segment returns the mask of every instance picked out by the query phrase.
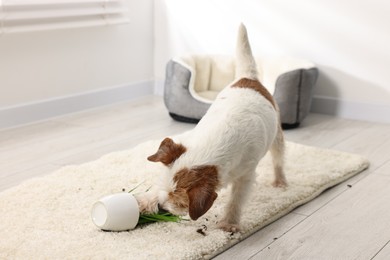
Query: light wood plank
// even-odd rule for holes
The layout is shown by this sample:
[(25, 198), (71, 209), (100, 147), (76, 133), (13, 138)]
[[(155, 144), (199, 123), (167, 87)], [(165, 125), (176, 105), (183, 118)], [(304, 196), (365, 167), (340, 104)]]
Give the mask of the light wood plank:
[(25, 147), (34, 144), (50, 139), (54, 139), (65, 135), (69, 135), (82, 129), (79, 126), (64, 122), (57, 122), (53, 120), (48, 120), (20, 127), (0, 130), (0, 154), (3, 152), (7, 153), (11, 150), (15, 150), (21, 147)]
[(386, 244), (380, 251), (379, 253), (378, 251), (378, 254), (374, 256), (373, 260), (388, 260), (390, 257), (390, 239)]
[(325, 191), (319, 196), (313, 200), (299, 207), (292, 212), (300, 214), (307, 216), (309, 216), (318, 210), (323, 207), (331, 201), (350, 189), (354, 187), (357, 183), (368, 176), (373, 171), (367, 170), (343, 182)]
[(388, 161), (384, 163), (381, 167), (379, 167), (377, 171), (378, 171), (378, 173), (386, 175), (389, 175), (390, 177), (390, 160), (388, 160)]
[(280, 237), (288, 230), (295, 226), (306, 217), (298, 214), (288, 214), (277, 221), (272, 223), (241, 242), (233, 247), (214, 258), (215, 260), (234, 259), (248, 259), (254, 255), (260, 250), (267, 247), (269, 245), (274, 241)]
[[(348, 139), (352, 136), (357, 136), (372, 124), (365, 122), (343, 119), (326, 115), (314, 114), (310, 114), (303, 122), (302, 126), (297, 129), (285, 131), (286, 138), (288, 140), (303, 144), (326, 148), (331, 148)], [(344, 192), (349, 189), (349, 185), (353, 185), (368, 175), (371, 171), (366, 171), (326, 191), (320, 196), (295, 210), (293, 212), (309, 216), (310, 215)]]
[(332, 148), (339, 150), (359, 154), (364, 156), (370, 160), (370, 169), (374, 170), (377, 169), (389, 160), (390, 148), (390, 125), (384, 124), (371, 124), (371, 126), (363, 130), (357, 135), (352, 136), (336, 145)]
[[(390, 156), (390, 145), (386, 145), (387, 130), (390, 130), (390, 126), (386, 125), (378, 124), (378, 126), (373, 126), (371, 122), (370, 124), (358, 121), (353, 122), (353, 128), (349, 128), (345, 131), (345, 127), (336, 127), (340, 126), (338, 120), (336, 120), (334, 126), (337, 131), (347, 134), (344, 141), (339, 142), (331, 147), (333, 149), (355, 153), (370, 159), (370, 169), (363, 172), (327, 191), (319, 197), (295, 210), (294, 212), (307, 215), (311, 214), (326, 204), (330, 201), (349, 189), (352, 185), (352, 187), (358, 182), (366, 177), (377, 169), (379, 165), (383, 164), (383, 161)], [(377, 134), (384, 138), (383, 143), (375, 137)], [(323, 139), (324, 142), (328, 142), (329, 137)], [(372, 135), (374, 138), (367, 138)], [(350, 131), (354, 129), (355, 133)], [(351, 120), (346, 120), (347, 122)]]
[(376, 174), (372, 174), (357, 184), (355, 188), (349, 190), (341, 195), (301, 223), (266, 249), (258, 253), (253, 259), (369, 259), (374, 256), (383, 246), (388, 241), (390, 232), (390, 208), (386, 206), (390, 200), (390, 193), (388, 188), (390, 184), (390, 178), (386, 176)]
[(303, 122), (299, 128), (284, 131), (287, 140), (303, 144), (326, 148), (330, 148), (347, 139), (357, 134), (369, 126), (369, 123), (365, 122), (342, 119), (326, 115), (314, 114), (310, 114)]
[[(92, 128), (85, 128), (67, 135), (65, 135), (24, 146), (14, 150), (0, 152), (0, 162), (2, 166), (0, 170), (0, 176), (4, 176), (40, 165), (47, 163), (88, 150), (93, 150), (98, 147), (133, 137), (136, 139), (138, 134), (146, 131), (145, 114), (141, 114), (127, 121), (121, 120), (115, 123), (107, 124), (100, 127)], [(150, 126), (158, 128), (171, 126), (171, 121), (166, 114), (163, 115), (156, 113), (148, 115), (148, 120), (154, 123)]]
[(150, 140), (163, 140), (166, 136), (170, 136), (184, 132), (189, 130), (193, 128), (194, 126), (190, 124), (181, 123), (177, 123), (171, 122), (170, 126), (164, 127), (153, 127), (149, 129), (146, 127), (142, 129), (142, 131), (135, 133), (133, 130), (127, 139), (120, 140), (91, 149), (86, 149), (78, 153), (53, 161), (53, 163), (59, 165), (80, 164), (89, 161), (95, 160), (106, 154), (111, 152), (130, 149), (137, 145)]

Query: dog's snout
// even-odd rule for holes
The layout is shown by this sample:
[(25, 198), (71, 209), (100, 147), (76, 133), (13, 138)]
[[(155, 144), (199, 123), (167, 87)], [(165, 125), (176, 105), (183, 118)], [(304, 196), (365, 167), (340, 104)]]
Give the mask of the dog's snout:
[(167, 213), (169, 212), (160, 205), (162, 204), (158, 204), (158, 211), (161, 213)]

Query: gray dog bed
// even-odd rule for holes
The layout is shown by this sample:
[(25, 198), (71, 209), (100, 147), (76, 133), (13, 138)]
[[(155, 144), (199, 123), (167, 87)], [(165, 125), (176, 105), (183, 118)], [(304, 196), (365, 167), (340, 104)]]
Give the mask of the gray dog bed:
[[(166, 67), (166, 74), (164, 90), (164, 101), (171, 117), (179, 121), (197, 123), (204, 115), (220, 91), (235, 79), (235, 66), (233, 57), (212, 55), (191, 55), (170, 60)], [(313, 63), (307, 61), (290, 58), (256, 58), (260, 79), (262, 83), (273, 95), (280, 108), (282, 125), (284, 129), (297, 127), (308, 114), (311, 106), (312, 91), (318, 76), (318, 70)]]

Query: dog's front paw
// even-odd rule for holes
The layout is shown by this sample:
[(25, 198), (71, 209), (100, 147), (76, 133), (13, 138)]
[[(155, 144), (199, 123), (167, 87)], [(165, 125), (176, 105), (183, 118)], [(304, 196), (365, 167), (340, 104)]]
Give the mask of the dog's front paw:
[(238, 224), (232, 224), (225, 221), (221, 221), (218, 225), (218, 228), (224, 231), (228, 232), (235, 233), (240, 231), (240, 228)]
[(138, 203), (140, 213), (143, 214), (150, 214), (157, 213), (159, 209), (158, 208), (158, 198), (156, 195), (152, 194), (145, 193), (143, 194), (134, 195)]
[(278, 180), (274, 180), (272, 184), (273, 187), (280, 188), (284, 188), (288, 186), (287, 181), (284, 179), (276, 179)]

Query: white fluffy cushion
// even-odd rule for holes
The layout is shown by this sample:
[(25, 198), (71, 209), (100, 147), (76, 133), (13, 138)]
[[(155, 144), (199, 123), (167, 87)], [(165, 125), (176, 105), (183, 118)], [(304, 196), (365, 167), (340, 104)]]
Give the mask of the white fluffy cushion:
[[(216, 97), (221, 90), (235, 79), (235, 66), (234, 57), (217, 55), (192, 55), (173, 59), (174, 61), (179, 63), (191, 71), (191, 78), (189, 88), (189, 90), (194, 99), (207, 103), (211, 103)], [(279, 76), (287, 72), (299, 69), (309, 69), (314, 67), (313, 63), (303, 60), (287, 57), (256, 57), (256, 62), (258, 67), (259, 77), (264, 86), (272, 93), (274, 93), (276, 82)]]

